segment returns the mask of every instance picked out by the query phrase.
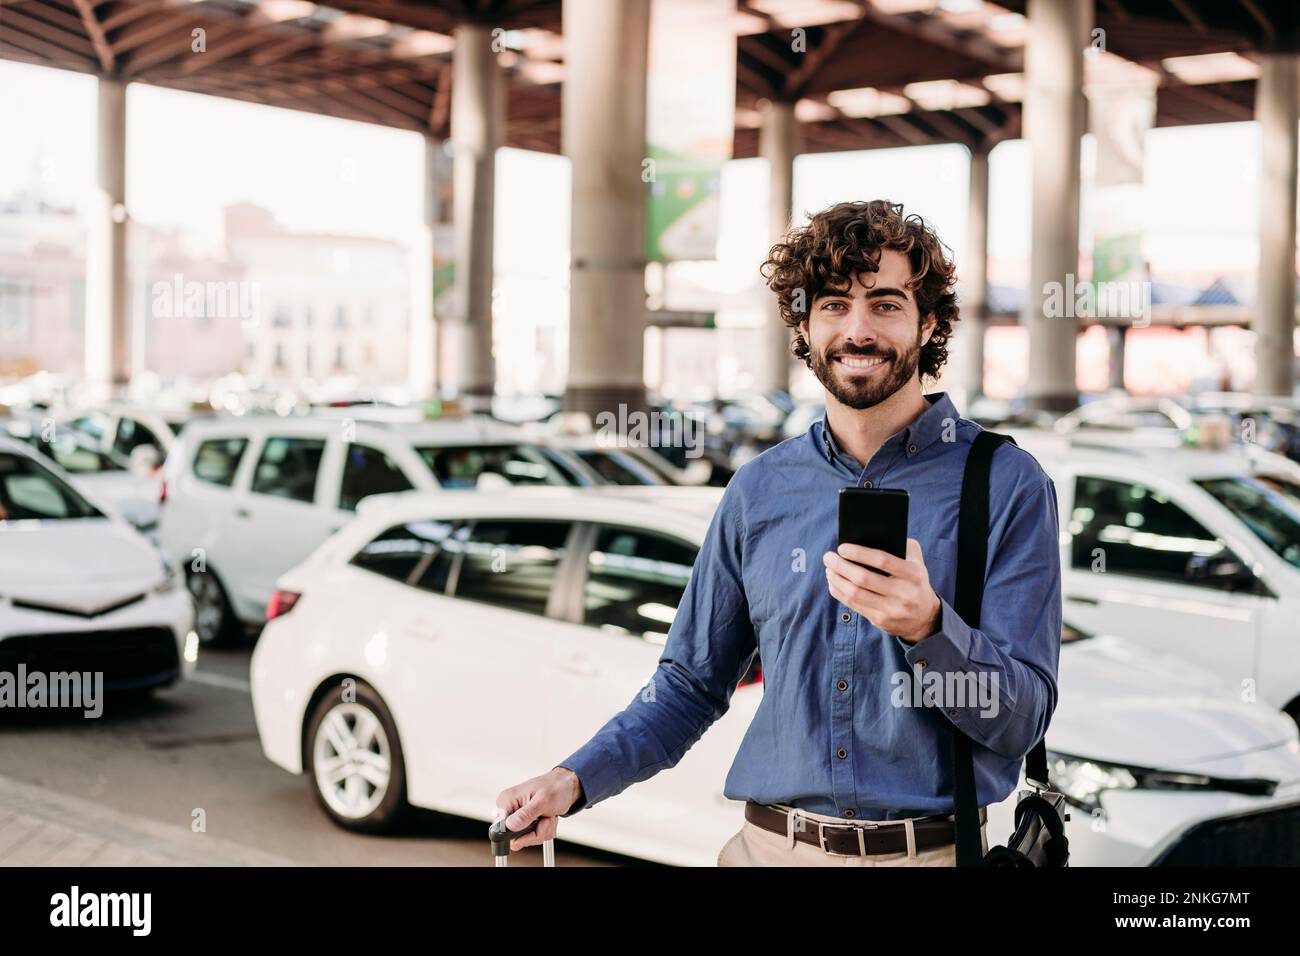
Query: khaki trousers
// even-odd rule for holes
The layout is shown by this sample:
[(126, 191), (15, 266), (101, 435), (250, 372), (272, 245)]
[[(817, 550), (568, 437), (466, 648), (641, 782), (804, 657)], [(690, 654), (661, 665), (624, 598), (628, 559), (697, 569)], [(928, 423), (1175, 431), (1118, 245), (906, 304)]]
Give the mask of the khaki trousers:
[[(895, 853), (857, 856), (839, 856), (828, 853), (813, 845), (791, 840), (788, 836), (767, 831), (746, 820), (741, 828), (722, 848), (717, 858), (717, 866), (772, 866), (893, 867), (897, 866), (952, 867), (956, 865), (955, 843), (916, 851), (910, 855), (906, 850)], [(838, 825), (857, 823), (881, 823), (902, 828), (902, 821), (851, 820), (803, 811), (797, 811), (810, 821), (818, 821)], [(981, 842), (984, 853), (988, 850), (986, 822), (981, 824)], [(791, 809), (782, 805), (776, 805), (787, 810)]]

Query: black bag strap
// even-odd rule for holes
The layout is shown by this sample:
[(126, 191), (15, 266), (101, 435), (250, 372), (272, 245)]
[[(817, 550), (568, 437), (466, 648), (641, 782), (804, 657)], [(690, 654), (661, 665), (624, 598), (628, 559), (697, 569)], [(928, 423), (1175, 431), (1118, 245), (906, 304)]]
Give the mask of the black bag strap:
[[(1016, 444), (1012, 436), (981, 430), (974, 440), (965, 465), (960, 500), (955, 600), (953, 608), (966, 624), (973, 628), (979, 627), (987, 562), (990, 509), (989, 502), (991, 462), (994, 452), (1004, 442)], [(979, 866), (983, 860), (971, 739), (953, 725), (952, 730), (952, 764), (954, 784), (955, 840), (958, 866)], [(1026, 756), (1026, 774), (1029, 779), (1047, 784), (1046, 740), (1040, 739)]]

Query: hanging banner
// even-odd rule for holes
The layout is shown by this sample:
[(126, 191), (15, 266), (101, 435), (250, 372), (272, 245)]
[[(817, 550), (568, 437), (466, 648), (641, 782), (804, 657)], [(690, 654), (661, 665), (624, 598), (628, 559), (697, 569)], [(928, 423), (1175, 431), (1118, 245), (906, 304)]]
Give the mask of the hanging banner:
[(1146, 133), (1154, 125), (1156, 102), (1156, 78), (1145, 69), (1099, 70), (1101, 76), (1087, 84), (1091, 130), (1096, 140), (1095, 190), (1092, 200), (1094, 213), (1093, 282), (1143, 282), (1147, 280), (1142, 245), (1146, 214), (1143, 180), (1144, 144)]
[(720, 206), (719, 197), (722, 165), (732, 156), (734, 123), (736, 43), (734, 28), (735, 0), (652, 0), (647, 85), (647, 150), (641, 177), (647, 183), (646, 254), (648, 261), (709, 260), (716, 258)]

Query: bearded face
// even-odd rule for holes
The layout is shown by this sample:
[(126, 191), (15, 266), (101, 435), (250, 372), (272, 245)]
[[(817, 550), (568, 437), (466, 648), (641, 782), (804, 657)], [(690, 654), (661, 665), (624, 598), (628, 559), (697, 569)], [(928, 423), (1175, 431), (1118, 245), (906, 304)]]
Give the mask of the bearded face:
[(883, 250), (877, 271), (860, 273), (850, 283), (818, 293), (812, 304), (809, 316), (800, 327), (809, 346), (808, 364), (825, 389), (842, 405), (859, 410), (875, 406), (896, 393), (916, 376), (922, 349), (933, 329), (933, 320), (922, 322), (914, 295), (909, 286), (911, 271), (907, 256), (894, 250)]

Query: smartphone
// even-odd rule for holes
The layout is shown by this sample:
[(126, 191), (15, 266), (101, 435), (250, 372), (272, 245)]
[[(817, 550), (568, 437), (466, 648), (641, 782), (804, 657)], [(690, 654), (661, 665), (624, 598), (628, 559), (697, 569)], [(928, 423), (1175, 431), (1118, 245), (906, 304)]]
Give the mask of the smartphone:
[(849, 543), (882, 550), (901, 558), (906, 558), (909, 492), (900, 489), (845, 487), (839, 491), (838, 523), (839, 543)]

